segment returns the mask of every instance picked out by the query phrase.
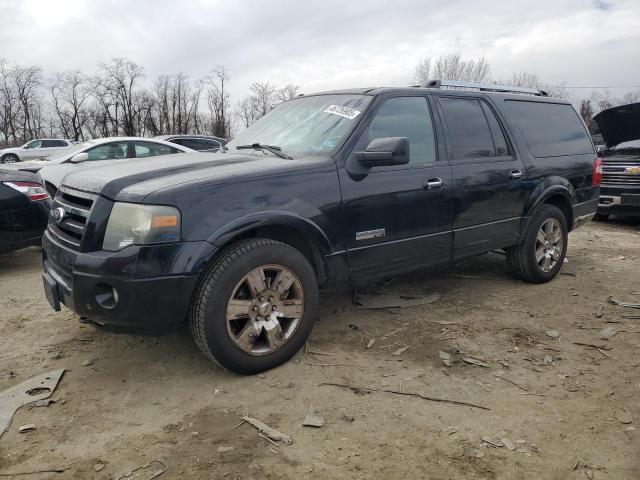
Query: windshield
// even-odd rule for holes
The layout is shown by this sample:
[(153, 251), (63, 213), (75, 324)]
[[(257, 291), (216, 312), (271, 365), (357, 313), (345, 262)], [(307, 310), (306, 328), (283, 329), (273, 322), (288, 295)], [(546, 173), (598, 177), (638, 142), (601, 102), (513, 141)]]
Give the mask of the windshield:
[[(332, 151), (340, 144), (371, 100), (371, 96), (346, 94), (300, 97), (280, 104), (252, 125), (237, 135), (227, 146), (228, 150), (235, 151), (237, 147), (258, 144), (280, 148), (283, 153), (294, 157), (326, 154)], [(267, 150), (257, 148), (251, 152), (261, 152), (271, 155)], [(242, 149), (245, 153), (250, 150)]]

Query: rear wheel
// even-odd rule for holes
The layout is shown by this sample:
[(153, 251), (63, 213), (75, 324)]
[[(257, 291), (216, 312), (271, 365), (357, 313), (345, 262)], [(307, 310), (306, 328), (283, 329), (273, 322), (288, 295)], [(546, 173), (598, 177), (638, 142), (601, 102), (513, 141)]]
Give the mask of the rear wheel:
[(543, 204), (537, 211), (531, 219), (520, 244), (506, 250), (508, 265), (515, 276), (525, 281), (533, 283), (541, 283), (546, 282), (554, 278), (561, 268), (565, 258), (568, 244), (568, 231), (566, 218), (560, 209), (552, 205)]
[(14, 154), (7, 154), (2, 157), (2, 158), (0, 163), (7, 164), (9, 164), (18, 163), (20, 160), (18, 156)]
[(251, 239), (236, 243), (221, 253), (205, 275), (194, 297), (189, 318), (190, 329), (196, 343), (203, 353), (224, 367), (237, 373), (252, 374), (273, 368), (287, 361), (303, 346), (311, 331), (317, 314), (318, 288), (314, 270), (306, 258), (297, 250), (283, 243), (267, 239)]

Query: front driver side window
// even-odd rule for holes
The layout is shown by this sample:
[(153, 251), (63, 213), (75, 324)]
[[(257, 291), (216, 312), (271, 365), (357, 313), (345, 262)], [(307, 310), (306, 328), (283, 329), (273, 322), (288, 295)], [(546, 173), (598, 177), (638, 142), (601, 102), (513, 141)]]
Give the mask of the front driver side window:
[(97, 146), (87, 151), (88, 155), (88, 160), (106, 160), (127, 158), (127, 142), (115, 142)]
[(410, 145), (410, 164), (415, 165), (431, 164), (436, 160), (435, 137), (429, 108), (426, 97), (397, 97), (386, 100), (376, 113), (360, 141), (357, 150), (364, 150), (371, 141), (378, 138), (393, 137), (406, 137)]

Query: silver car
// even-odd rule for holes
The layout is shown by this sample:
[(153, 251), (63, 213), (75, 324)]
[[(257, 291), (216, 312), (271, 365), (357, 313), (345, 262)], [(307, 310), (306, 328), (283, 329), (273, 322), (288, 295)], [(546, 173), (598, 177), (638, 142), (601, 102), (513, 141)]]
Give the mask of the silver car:
[(105, 164), (110, 161), (135, 159), (187, 152), (195, 152), (192, 149), (160, 140), (138, 137), (112, 137), (88, 141), (76, 145), (62, 155), (45, 160), (24, 162), (17, 166), (18, 170), (37, 172), (41, 181), (51, 196), (54, 196), (64, 176), (71, 171)]
[(27, 143), (20, 147), (8, 148), (0, 150), (0, 163), (5, 164), (15, 163), (27, 160), (42, 159), (52, 156), (57, 156), (74, 145), (70, 140), (62, 139), (36, 139)]

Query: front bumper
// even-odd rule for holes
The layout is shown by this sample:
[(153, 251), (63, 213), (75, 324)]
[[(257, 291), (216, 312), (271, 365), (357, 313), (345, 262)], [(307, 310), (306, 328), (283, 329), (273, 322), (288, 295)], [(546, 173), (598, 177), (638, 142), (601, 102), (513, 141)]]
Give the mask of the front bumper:
[(640, 215), (640, 193), (636, 197), (637, 205), (627, 203), (629, 197), (625, 196), (625, 198), (621, 195), (601, 195), (598, 205), (597, 213), (601, 215), (611, 215), (615, 214), (626, 215)]
[(139, 326), (156, 326), (182, 323), (186, 319), (192, 295), (200, 274), (217, 247), (207, 242), (188, 242), (166, 245), (129, 247), (119, 252), (77, 252), (59, 244), (47, 231), (43, 237), (43, 276), (46, 290), (49, 285), (47, 296), (53, 296), (50, 302), (55, 309), (56, 300), (79, 315), (106, 325)]

